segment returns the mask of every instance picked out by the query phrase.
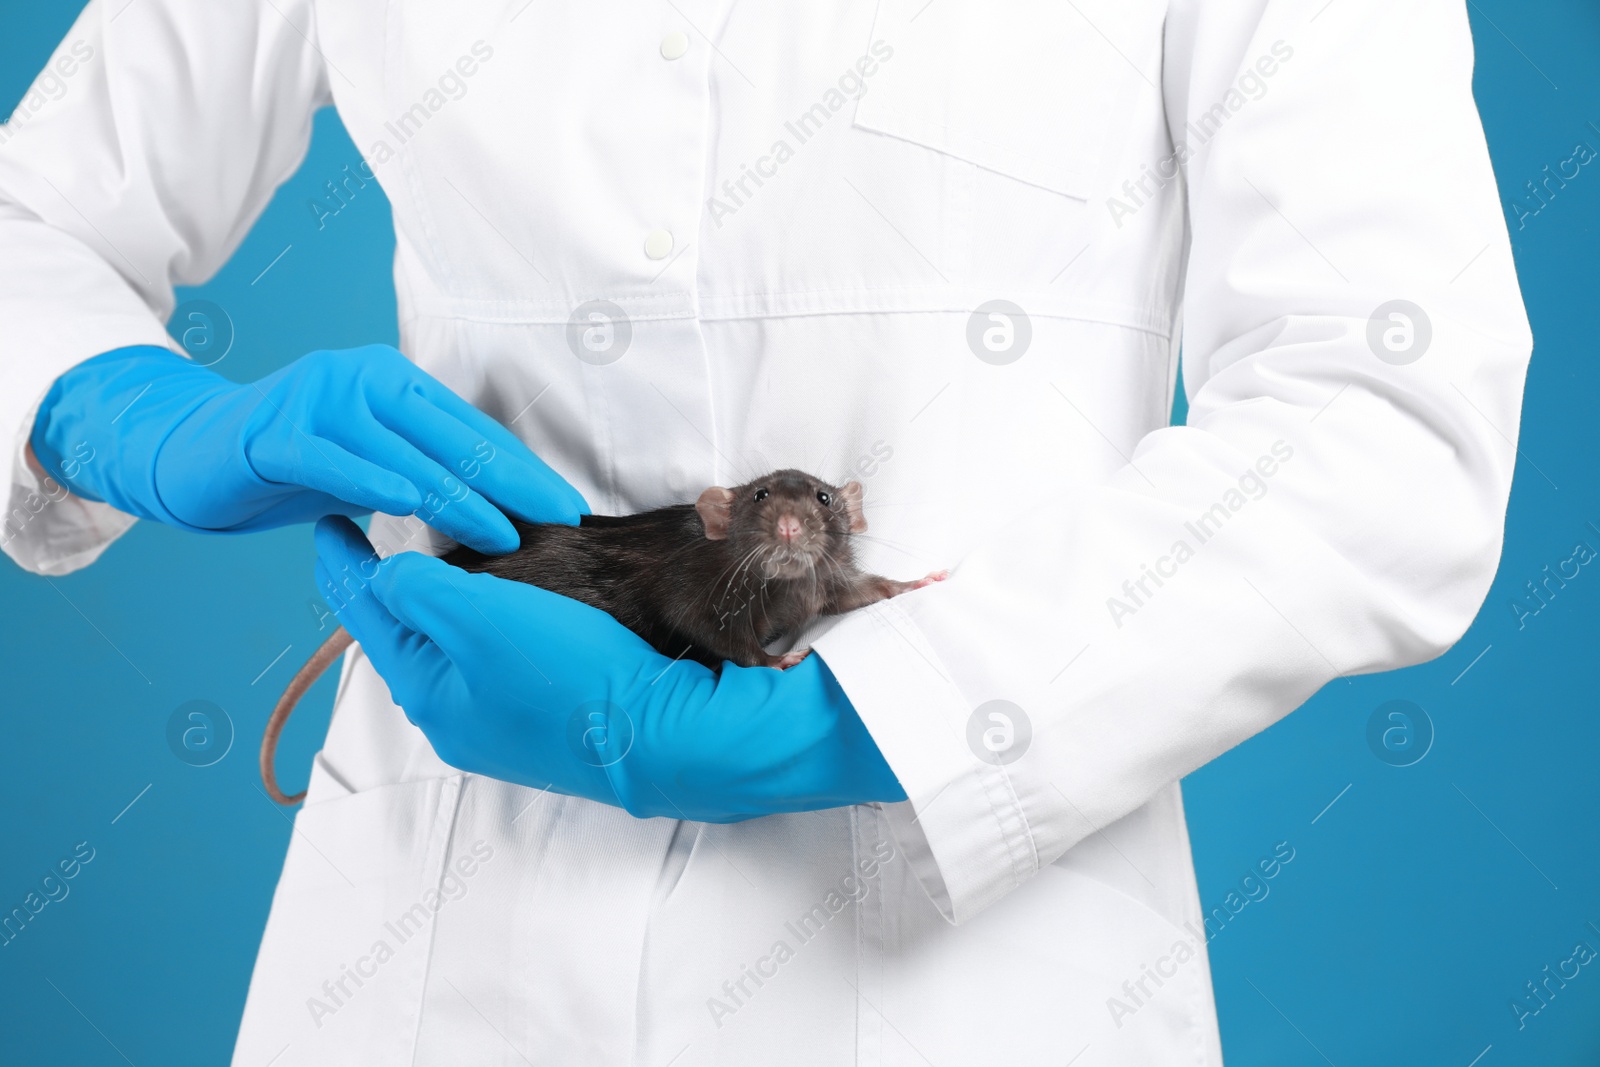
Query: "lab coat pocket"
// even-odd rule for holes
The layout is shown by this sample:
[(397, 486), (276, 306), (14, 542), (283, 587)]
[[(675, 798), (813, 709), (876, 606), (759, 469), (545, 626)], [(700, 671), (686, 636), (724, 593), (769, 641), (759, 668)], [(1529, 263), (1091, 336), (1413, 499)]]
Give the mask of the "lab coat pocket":
[(309, 804), (300, 810), (257, 959), (233, 1060), (236, 1065), (272, 1062), (278, 1067), (306, 1064), (348, 1063), (408, 1065), (412, 1063), (443, 870), (461, 784), (461, 776), (391, 784)]
[(1156, 63), (1138, 55), (1137, 43), (1154, 39), (1147, 29), (1151, 5), (1143, 0), (1079, 0), (1075, 5), (1015, 0), (927, 4), (922, 0), (880, 0), (873, 33), (873, 53), (882, 63), (856, 107), (855, 127), (903, 139), (1042, 189), (1084, 201), (1093, 194), (1119, 105), (1154, 77), (1139, 68), (1141, 59), (1154, 71)]

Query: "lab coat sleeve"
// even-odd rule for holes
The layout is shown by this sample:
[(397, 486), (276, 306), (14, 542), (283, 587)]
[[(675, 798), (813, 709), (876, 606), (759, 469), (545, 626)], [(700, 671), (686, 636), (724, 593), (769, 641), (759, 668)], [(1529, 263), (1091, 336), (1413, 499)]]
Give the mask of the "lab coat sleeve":
[(133, 517), (74, 495), (38, 467), (26, 445), (40, 400), (56, 378), (79, 362), (110, 349), (137, 344), (172, 346), (163, 324), (173, 309), (175, 284), (200, 284), (225, 262), (281, 183), (299, 166), (309, 142), (312, 115), (328, 96), (309, 0), (120, 0), (91, 0), (0, 134), (0, 438), (10, 446), (11, 478), (0, 544), (17, 563), (37, 573), (60, 574), (86, 565), (133, 522)]
[[(884, 808), (925, 889), (947, 919), (961, 923), (1175, 781), (1286, 715), (1332, 678), (1414, 665), (1448, 650), (1475, 617), (1497, 567), (1516, 450), (1522, 387), (1532, 343), (1471, 85), (1472, 45), (1464, 5), (1425, 0), (1226, 4), (1175, 0), (1167, 21), (1162, 89), (1175, 144), (1263, 57), (1291, 48), (1262, 97), (1247, 100), (1187, 163), (1188, 256), (1184, 274), (1184, 383), (1190, 403), (1187, 425), (1152, 431), (1106, 482), (1056, 489), (961, 559), (950, 581), (846, 617), (813, 645), (839, 678), (911, 799)], [(1378, 358), (1368, 332), (1374, 310), (1402, 298), (1427, 313), (1432, 340), (1409, 364)], [(1016, 704), (1013, 742), (1031, 730), (1026, 750), (1009, 764), (979, 761), (982, 728), (1004, 726), (973, 711), (996, 698)], [(1404, 346), (1404, 322), (1384, 319), (1392, 344)]]

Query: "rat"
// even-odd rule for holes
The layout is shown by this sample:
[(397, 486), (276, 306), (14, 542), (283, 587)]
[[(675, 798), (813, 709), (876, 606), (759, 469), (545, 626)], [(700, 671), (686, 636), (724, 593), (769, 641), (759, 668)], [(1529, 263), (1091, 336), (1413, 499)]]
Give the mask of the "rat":
[[(466, 570), (532, 584), (603, 610), (669, 657), (691, 659), (716, 670), (726, 660), (742, 667), (788, 668), (804, 659), (809, 648), (773, 655), (762, 647), (799, 630), (819, 616), (840, 614), (946, 579), (947, 571), (935, 571), (916, 581), (898, 581), (861, 571), (854, 562), (850, 538), (867, 530), (859, 481), (836, 487), (799, 470), (784, 469), (735, 488), (710, 487), (692, 504), (676, 504), (628, 516), (583, 516), (578, 525), (514, 523), (521, 547), (506, 555), (488, 556), (461, 545), (441, 558)], [(323, 643), (290, 682), (266, 724), (260, 753), (261, 775), (268, 794), (281, 804), (297, 803), (306, 793), (286, 797), (276, 785), (274, 761), (278, 738), (297, 702), (354, 640), (341, 626)]]

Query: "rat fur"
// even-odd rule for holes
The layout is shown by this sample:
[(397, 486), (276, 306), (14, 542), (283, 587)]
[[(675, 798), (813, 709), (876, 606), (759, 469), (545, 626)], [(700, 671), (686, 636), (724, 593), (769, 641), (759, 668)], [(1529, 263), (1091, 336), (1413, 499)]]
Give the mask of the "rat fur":
[[(522, 545), (510, 554), (489, 557), (462, 546), (442, 557), (452, 565), (538, 586), (607, 612), (667, 657), (692, 659), (716, 670), (724, 660), (745, 667), (785, 668), (799, 662), (808, 650), (771, 655), (762, 647), (800, 630), (817, 617), (843, 613), (943, 579), (942, 570), (908, 583), (863, 572), (854, 563), (850, 537), (866, 529), (859, 482), (836, 487), (802, 471), (787, 468), (734, 488), (710, 487), (692, 504), (677, 504), (629, 516), (584, 516), (578, 525), (514, 523)], [(286, 687), (265, 728), (260, 757), (263, 782), (269, 795), (281, 804), (297, 803), (306, 794), (284, 795), (275, 783), (274, 756), (280, 733), (299, 699), (353, 641), (341, 626), (313, 655)]]

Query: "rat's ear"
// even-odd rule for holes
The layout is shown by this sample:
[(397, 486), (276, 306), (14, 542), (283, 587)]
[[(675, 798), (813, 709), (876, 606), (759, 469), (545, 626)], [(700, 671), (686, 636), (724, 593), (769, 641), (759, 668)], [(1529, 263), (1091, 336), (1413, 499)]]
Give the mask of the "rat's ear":
[(704, 526), (706, 537), (711, 540), (722, 540), (727, 538), (732, 504), (736, 494), (726, 488), (714, 486), (705, 490), (698, 499), (695, 506)]
[(849, 523), (849, 529), (851, 533), (861, 533), (867, 529), (867, 523), (864, 515), (862, 502), (863, 496), (863, 486), (857, 481), (852, 480), (842, 487), (841, 493), (844, 500), (846, 513)]

